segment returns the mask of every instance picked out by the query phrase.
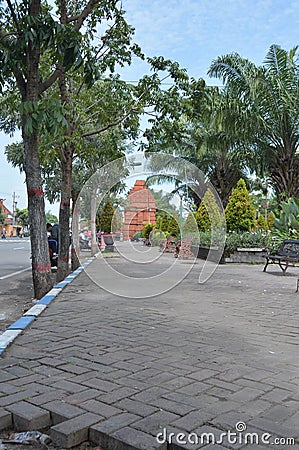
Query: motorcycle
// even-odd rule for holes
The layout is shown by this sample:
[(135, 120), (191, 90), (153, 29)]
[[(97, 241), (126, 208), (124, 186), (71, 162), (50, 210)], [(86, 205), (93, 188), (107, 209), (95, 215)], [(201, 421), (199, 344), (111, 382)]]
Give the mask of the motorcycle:
[(90, 237), (86, 236), (79, 236), (79, 242), (80, 250), (86, 250), (86, 249), (90, 250), (91, 248), (91, 241)]

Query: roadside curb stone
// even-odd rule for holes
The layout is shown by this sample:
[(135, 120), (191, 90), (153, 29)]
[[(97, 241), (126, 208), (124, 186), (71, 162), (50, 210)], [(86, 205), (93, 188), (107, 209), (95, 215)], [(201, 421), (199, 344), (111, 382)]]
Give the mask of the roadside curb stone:
[(50, 413), (43, 409), (29, 403), (25, 401), (20, 402), (6, 407), (6, 409), (12, 413), (14, 427), (16, 431), (22, 431), (26, 430), (31, 431), (44, 429), (50, 425)]
[(4, 353), (7, 348), (16, 338), (23, 331), (36, 319), (57, 296), (60, 292), (80, 274), (95, 258), (89, 258), (87, 262), (83, 264), (77, 269), (69, 275), (61, 282), (57, 284), (28, 311), (22, 315), (19, 319), (9, 326), (0, 336), (0, 356)]
[(0, 409), (0, 429), (1, 431), (11, 427), (12, 425), (12, 414), (5, 410), (1, 408)]
[(91, 413), (86, 413), (71, 419), (63, 422), (57, 425), (51, 427), (50, 436), (54, 444), (58, 446), (58, 448), (70, 448), (80, 444), (83, 442), (88, 440), (89, 436), (89, 427), (95, 423), (99, 422), (100, 418), (99, 416)]

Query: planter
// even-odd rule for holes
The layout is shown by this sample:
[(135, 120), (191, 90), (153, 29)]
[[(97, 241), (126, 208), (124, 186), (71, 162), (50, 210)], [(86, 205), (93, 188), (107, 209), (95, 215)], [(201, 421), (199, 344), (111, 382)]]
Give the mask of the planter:
[(114, 241), (112, 236), (110, 235), (105, 235), (104, 233), (104, 241), (106, 245), (105, 250), (105, 252), (114, 252)]
[(191, 245), (190, 248), (191, 251), (197, 258), (206, 260), (209, 254), (209, 261), (215, 262), (219, 262), (219, 264), (224, 264), (225, 262), (224, 254), (222, 253), (220, 258), (220, 251), (219, 247), (212, 247), (196, 245)]
[(226, 262), (241, 263), (265, 263), (265, 256), (267, 255), (267, 251), (265, 249), (259, 248), (239, 248), (228, 257), (224, 259)]

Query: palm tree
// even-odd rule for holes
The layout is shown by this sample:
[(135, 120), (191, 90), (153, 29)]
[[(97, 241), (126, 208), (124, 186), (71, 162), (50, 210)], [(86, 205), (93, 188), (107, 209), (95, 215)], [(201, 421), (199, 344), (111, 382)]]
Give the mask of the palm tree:
[(238, 100), (238, 106), (239, 114), (233, 124), (226, 123), (233, 133), (239, 133), (239, 139), (252, 153), (256, 171), (261, 176), (268, 174), (273, 188), (279, 200), (290, 197), (299, 197), (299, 157), (298, 153), (299, 133), (299, 78), (298, 47), (295, 47), (288, 52), (277, 45), (272, 45), (267, 53), (263, 67), (258, 67), (248, 60), (235, 53), (219, 57), (213, 61), (209, 70), (209, 75), (222, 79), (228, 93)]

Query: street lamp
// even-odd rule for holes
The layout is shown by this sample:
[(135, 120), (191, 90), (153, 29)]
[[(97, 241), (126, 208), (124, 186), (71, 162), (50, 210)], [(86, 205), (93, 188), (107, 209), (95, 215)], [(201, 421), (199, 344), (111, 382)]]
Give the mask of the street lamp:
[(180, 240), (182, 241), (183, 228), (182, 223), (183, 223), (182, 210), (183, 195), (182, 191), (181, 193), (179, 193), (180, 198), (179, 213), (179, 218), (180, 234)]

